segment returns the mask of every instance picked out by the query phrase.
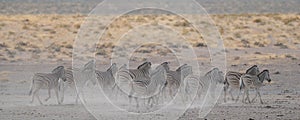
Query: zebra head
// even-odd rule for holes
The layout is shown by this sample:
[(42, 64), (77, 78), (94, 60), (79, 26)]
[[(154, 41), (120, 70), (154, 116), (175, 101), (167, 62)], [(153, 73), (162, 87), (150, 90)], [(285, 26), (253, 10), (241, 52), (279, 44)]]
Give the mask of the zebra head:
[(64, 81), (66, 81), (65, 72), (64, 66), (59, 66), (54, 69), (52, 71), (53, 74), (57, 74), (59, 78), (60, 78)]
[(263, 82), (264, 79), (265, 81), (265, 79), (269, 82), (271, 82), (271, 79), (269, 74), (269, 70), (263, 70), (262, 72), (257, 75), (258, 76), (260, 81)]
[(259, 73), (259, 69), (257, 65), (253, 65), (253, 66), (246, 70), (246, 74), (254, 75), (258, 75)]

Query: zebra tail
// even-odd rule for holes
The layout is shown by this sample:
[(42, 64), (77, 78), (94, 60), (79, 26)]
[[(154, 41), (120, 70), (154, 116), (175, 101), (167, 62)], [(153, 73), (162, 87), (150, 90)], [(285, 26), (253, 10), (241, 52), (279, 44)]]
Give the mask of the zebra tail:
[(28, 95), (30, 96), (32, 94), (33, 88), (34, 80), (32, 80), (30, 90)]

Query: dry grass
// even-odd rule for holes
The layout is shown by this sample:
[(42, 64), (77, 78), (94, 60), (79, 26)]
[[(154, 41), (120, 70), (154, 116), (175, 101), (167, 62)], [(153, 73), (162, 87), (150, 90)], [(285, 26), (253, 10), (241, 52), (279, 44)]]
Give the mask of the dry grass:
[[(0, 44), (1, 60), (16, 60), (21, 58), (15, 57), (18, 52), (27, 52), (36, 58), (43, 60), (48, 58), (61, 59), (55, 57), (70, 58), (72, 51), (74, 41), (78, 31), (86, 16), (78, 15), (0, 15), (0, 34), (1, 40)], [(213, 15), (211, 16), (219, 30), (224, 40), (225, 47), (231, 49), (242, 49), (246, 47), (252, 47), (257, 48), (262, 47), (273, 46), (284, 49), (299, 49), (300, 37), (300, 14), (266, 14), (262, 15), (250, 14), (241, 14), (239, 15)], [(206, 47), (205, 41), (196, 29), (187, 21), (177, 16), (169, 15), (127, 15), (116, 19), (111, 25), (107, 26), (100, 24), (94, 25), (95, 34), (101, 34), (97, 30), (107, 28), (101, 40), (110, 42), (108, 43), (100, 43), (97, 46), (97, 54), (102, 55), (110, 54), (111, 49), (115, 47), (115, 42), (124, 34), (133, 28), (150, 22), (153, 25), (163, 24), (177, 31), (194, 47)], [(100, 20), (107, 21), (112, 16), (101, 16)], [(55, 55), (45, 55), (45, 53), (51, 53), (55, 51)], [(197, 24), (207, 25), (206, 21)]]

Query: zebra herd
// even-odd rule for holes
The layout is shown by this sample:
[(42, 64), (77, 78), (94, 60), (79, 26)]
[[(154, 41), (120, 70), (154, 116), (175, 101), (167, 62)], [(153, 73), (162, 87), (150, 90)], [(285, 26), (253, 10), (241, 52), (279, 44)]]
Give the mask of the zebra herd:
[[(116, 63), (114, 63), (105, 71), (100, 71), (95, 69), (95, 61), (91, 60), (83, 66), (83, 68), (78, 69), (66, 68), (63, 66), (58, 66), (50, 73), (35, 73), (33, 76), (32, 83), (29, 94), (32, 96), (31, 104), (36, 97), (41, 105), (43, 104), (39, 97), (39, 89), (48, 89), (48, 96), (45, 101), (49, 100), (51, 96), (51, 90), (54, 88), (58, 104), (61, 104), (64, 100), (64, 93), (66, 88), (69, 87), (74, 89), (76, 94), (76, 104), (78, 100), (80, 91), (77, 92), (75, 87), (74, 72), (84, 73), (82, 79), (86, 87), (90, 82), (94, 85), (99, 84), (104, 92), (117, 95), (125, 93), (131, 103), (132, 97), (136, 102), (136, 106), (139, 107), (139, 100), (144, 99), (148, 101), (148, 105), (153, 106), (154, 104), (158, 104), (158, 99), (163, 99), (167, 97), (174, 98), (183, 85), (183, 98), (189, 98), (189, 94), (192, 92), (190, 88), (196, 85), (188, 83), (193, 79), (196, 80), (200, 87), (195, 89), (196, 93), (196, 96), (201, 97), (201, 93), (207, 90), (214, 93), (216, 88), (209, 85), (223, 85), (224, 91), (224, 102), (226, 102), (227, 91), (228, 91), (234, 101), (232, 90), (236, 89), (240, 91), (236, 99), (238, 101), (240, 94), (244, 91), (242, 102), (246, 100), (250, 103), (253, 102), (258, 95), (262, 104), (263, 102), (261, 98), (260, 89), (263, 85), (263, 80), (271, 81), (268, 70), (261, 71), (260, 73), (257, 65), (255, 65), (250, 68), (244, 73), (235, 72), (231, 71), (227, 72), (224, 80), (223, 72), (216, 68), (214, 68), (208, 72), (202, 77), (194, 74), (191, 66), (187, 64), (180, 65), (176, 70), (171, 70), (169, 66), (171, 62), (164, 62), (154, 67), (151, 62), (144, 62), (135, 69), (128, 69), (126, 63), (118, 68)], [(249, 91), (252, 89), (256, 91), (255, 97), (250, 102)], [(209, 94), (214, 98), (215, 94)], [(94, 77), (97, 80), (90, 79)], [(63, 93), (60, 97), (59, 93)]]
[[(261, 72), (259, 72), (259, 69), (257, 65), (254, 65), (251, 67), (244, 73), (235, 72), (231, 71), (227, 72), (226, 77), (225, 75), (224, 90), (224, 101), (226, 102), (227, 97), (226, 99), (227, 92), (229, 92), (231, 96), (232, 100), (234, 100), (234, 98), (231, 92), (233, 88), (234, 89), (239, 89), (239, 93), (236, 99), (237, 102), (239, 99), (241, 93), (243, 89), (244, 91), (242, 102), (245, 102), (244, 96), (247, 95), (246, 98), (247, 99), (249, 103), (254, 102), (255, 98), (256, 100), (257, 94), (260, 98), (260, 103), (263, 104), (263, 102), (261, 98), (260, 89), (263, 85), (263, 81), (266, 80), (270, 83), (271, 81), (270, 77), (269, 72), (268, 70), (264, 70)], [(250, 89), (254, 89), (256, 92), (255, 97), (250, 101), (249, 95), (249, 91)]]

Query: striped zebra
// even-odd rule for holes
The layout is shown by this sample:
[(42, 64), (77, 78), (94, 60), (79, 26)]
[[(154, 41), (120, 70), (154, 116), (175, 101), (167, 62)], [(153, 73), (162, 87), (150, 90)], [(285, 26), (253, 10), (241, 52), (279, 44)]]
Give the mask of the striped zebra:
[(65, 71), (65, 75), (66, 79), (60, 89), (62, 91), (61, 102), (62, 104), (64, 100), (64, 94), (65, 90), (69, 87), (69, 88), (73, 89), (76, 95), (75, 102), (77, 104), (79, 99), (79, 95), (76, 89), (75, 83), (73, 75), (73, 71), (81, 71), (78, 69), (66, 68)]
[[(269, 82), (271, 82), (270, 75), (269, 76), (269, 71), (267, 70), (263, 70), (262, 72), (257, 75), (253, 75), (247, 74), (242, 75), (240, 79), (241, 80), (240, 85), (240, 89), (243, 89), (244, 87), (245, 91), (243, 96), (243, 100), (244, 102), (244, 97), (245, 93), (247, 95), (246, 100), (247, 98), (249, 103), (253, 102), (256, 99), (257, 95), (260, 97), (260, 103), (263, 104), (263, 102), (261, 98), (260, 89), (263, 85), (263, 81), (266, 80)], [(249, 93), (249, 89), (255, 89), (256, 93), (254, 98), (253, 98), (251, 102), (250, 102)]]
[[(150, 76), (154, 76), (151, 74), (158, 70), (158, 68), (163, 67), (165, 72), (168, 73), (166, 72), (170, 70), (169, 64), (171, 63), (169, 62), (164, 62), (155, 67), (153, 65), (154, 71), (153, 69)], [(156, 102), (157, 104), (160, 96), (162, 96), (162, 98), (167, 96), (165, 95), (166, 93), (165, 89), (166, 89), (167, 82), (163, 82), (165, 83), (161, 90), (161, 92), (159, 93), (160, 94), (155, 96)]]
[(94, 60), (90, 60), (90, 61), (86, 63), (83, 67), (84, 68), (78, 69), (80, 68), (66, 68), (65, 71), (65, 75), (66, 79), (60, 89), (62, 92), (61, 104), (64, 100), (64, 94), (65, 90), (69, 87), (73, 89), (74, 89), (74, 90), (76, 94), (75, 102), (77, 105), (79, 98), (79, 94), (76, 89), (74, 78), (74, 73), (88, 73), (82, 75), (83, 77), (79, 79), (83, 79), (85, 80), (85, 84), (90, 81), (92, 80), (88, 79), (93, 75), (93, 72), (92, 72), (95, 68), (95, 64), (94, 66), (95, 61)]
[(86, 86), (88, 86), (90, 82), (94, 85), (98, 82), (97, 81), (96, 79), (91, 79), (94, 77), (96, 78), (95, 74), (96, 70), (97, 72), (95, 62), (94, 60), (90, 60), (89, 62), (84, 65), (79, 74), (82, 75), (79, 77), (83, 77), (80, 79), (84, 79), (85, 83), (83, 84)]
[[(160, 96), (163, 91), (163, 89), (165, 86), (167, 82), (166, 79), (167, 79), (167, 75), (166, 71), (170, 68), (168, 66), (169, 62), (163, 62), (163, 63), (159, 65), (156, 67), (155, 68), (150, 75), (151, 79), (150, 84), (147, 86), (145, 86), (147, 89), (145, 96), (148, 97), (148, 104), (149, 106), (149, 103), (152, 108), (153, 104), (158, 104), (158, 101)], [(152, 100), (152, 102), (150, 101)], [(151, 102), (151, 105), (150, 103)]]
[(32, 99), (31, 103), (35, 102), (34, 101), (34, 97), (36, 96), (40, 104), (43, 104), (40, 99), (38, 93), (40, 89), (48, 89), (48, 97), (44, 100), (47, 101), (51, 98), (51, 89), (54, 89), (57, 99), (58, 104), (62, 104), (61, 103), (59, 99), (59, 93), (58, 95), (59, 89), (59, 79), (61, 79), (64, 81), (66, 80), (65, 75), (65, 73), (64, 66), (59, 66), (53, 70), (52, 69), (52, 73), (38, 73), (34, 74), (31, 86), (29, 93), (29, 95), (32, 95)]
[[(117, 76), (118, 80), (126, 80), (138, 82), (141, 81), (145, 82), (147, 85), (150, 81), (150, 74), (149, 70), (151, 69), (151, 62), (144, 62), (144, 63), (138, 66), (137, 69), (129, 69), (125, 68), (128, 66), (124, 65), (122, 66), (117, 73)], [(143, 81), (144, 80), (146, 81)]]
[(193, 73), (192, 71), (192, 67), (187, 65), (188, 64), (184, 64), (174, 71), (168, 70), (167, 73), (167, 80), (166, 87), (169, 91), (169, 96), (172, 98), (175, 94), (173, 92), (177, 91), (180, 85), (187, 76)]
[[(227, 72), (225, 76), (224, 89), (224, 102), (226, 102), (227, 90), (231, 96), (232, 100), (234, 100), (234, 98), (232, 92), (233, 89), (239, 89), (240, 87), (240, 77), (244, 74), (257, 75), (259, 73), (259, 69), (257, 65), (253, 65), (253, 66), (246, 70), (246, 73), (242, 73), (231, 71)], [(236, 101), (237, 101), (239, 97), (238, 95)]]
[(200, 79), (199, 82), (199, 87), (197, 93), (198, 98), (200, 98), (202, 94), (202, 93), (209, 92), (210, 97), (214, 98), (216, 93), (215, 94), (215, 90), (217, 86), (217, 85), (225, 83), (224, 82), (224, 76), (222, 71), (221, 71), (217, 68), (213, 68), (213, 69), (209, 71), (203, 76), (198, 79)]
[(116, 83), (114, 86), (114, 88), (117, 84), (120, 91), (120, 89), (122, 90), (128, 94), (129, 101), (131, 104), (131, 98), (134, 97), (136, 101), (137, 105), (137, 107), (139, 106), (138, 103), (137, 96), (134, 96), (134, 91), (140, 91), (136, 89), (145, 89), (142, 87), (139, 88), (139, 86), (145, 86), (149, 85), (150, 81), (150, 72), (149, 72), (151, 68), (151, 62), (144, 62), (144, 63), (138, 66), (137, 69), (129, 69), (125, 68), (128, 66), (124, 65), (122, 66), (117, 73), (117, 78)]
[(117, 65), (116, 63), (113, 63), (107, 70), (103, 72), (101, 71), (96, 70), (95, 72), (96, 74), (97, 79), (103, 90), (111, 90), (115, 82), (115, 77), (118, 70)]

